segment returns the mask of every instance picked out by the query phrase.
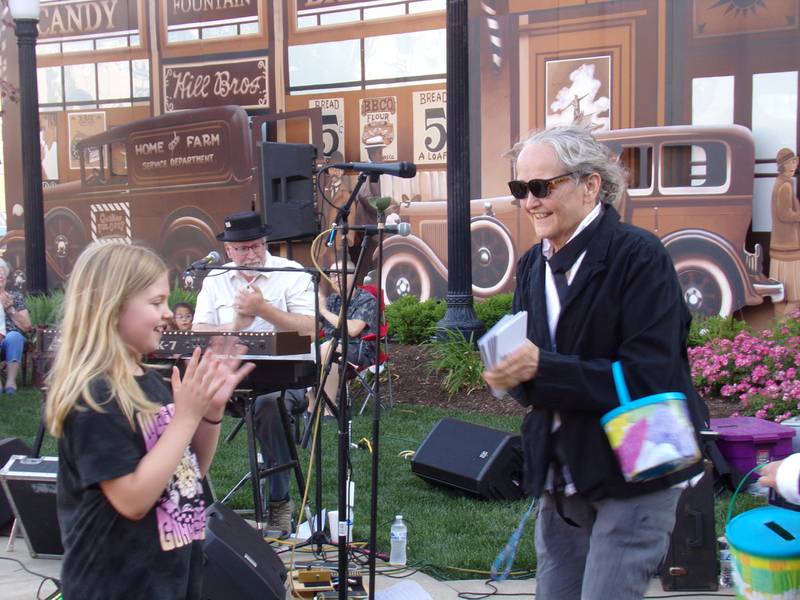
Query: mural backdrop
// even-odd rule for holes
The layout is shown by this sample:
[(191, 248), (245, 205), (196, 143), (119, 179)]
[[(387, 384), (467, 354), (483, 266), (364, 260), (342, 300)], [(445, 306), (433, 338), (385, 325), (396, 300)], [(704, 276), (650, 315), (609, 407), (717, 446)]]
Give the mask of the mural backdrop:
[[(447, 122), (444, 0), (243, 0), (238, 2), (43, 0), (38, 51), (40, 117), (49, 285), (61, 285), (81, 249), (90, 241), (117, 238), (146, 241), (160, 250), (174, 269), (176, 285), (196, 286), (198, 282), (177, 277), (187, 264), (219, 246), (214, 237), (226, 212), (253, 207), (277, 227), (291, 209), (308, 222), (301, 235), (274, 245), (272, 250), (308, 262), (308, 240), (336, 215), (316, 191), (316, 174), (326, 161), (406, 160), (419, 165), (415, 179), (383, 177), (366, 191), (392, 198), (390, 219), (410, 222), (413, 235), (387, 239), (383, 280), (390, 300), (411, 292), (423, 298), (445, 293), (447, 276), (446, 211)], [(616, 152), (629, 171), (629, 192), (620, 209), (624, 218), (657, 234), (672, 254), (690, 308), (703, 314), (728, 314), (770, 298), (774, 303), (798, 302), (800, 239), (795, 175), (798, 126), (799, 0), (487, 0), (470, 2), (470, 86), (470, 139), (473, 290), (477, 299), (512, 289), (515, 260), (536, 241), (531, 226), (505, 186), (514, 173), (505, 152), (532, 129), (575, 122), (590, 128)], [(18, 106), (8, 101), (3, 107), (3, 154), (8, 231), (0, 247), (24, 287), (24, 245)], [(0, 32), (0, 78), (17, 83), (15, 38), (5, 17)], [(333, 170), (318, 183), (332, 204), (343, 203), (354, 183), (352, 176)], [(310, 144), (312, 153), (261, 153), (263, 141)], [(276, 179), (291, 182), (286, 197), (274, 199), (270, 191)]]

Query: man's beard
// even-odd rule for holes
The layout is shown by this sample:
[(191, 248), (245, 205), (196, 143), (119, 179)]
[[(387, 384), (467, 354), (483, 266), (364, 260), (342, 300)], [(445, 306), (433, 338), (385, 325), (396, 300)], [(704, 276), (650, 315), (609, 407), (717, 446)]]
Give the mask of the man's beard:
[(252, 265), (240, 265), (243, 270), (239, 271), (242, 275), (250, 279), (257, 277), (260, 273), (257, 271), (252, 271), (248, 269), (248, 267), (255, 268), (253, 269), (264, 267), (264, 261), (259, 261), (259, 263)]

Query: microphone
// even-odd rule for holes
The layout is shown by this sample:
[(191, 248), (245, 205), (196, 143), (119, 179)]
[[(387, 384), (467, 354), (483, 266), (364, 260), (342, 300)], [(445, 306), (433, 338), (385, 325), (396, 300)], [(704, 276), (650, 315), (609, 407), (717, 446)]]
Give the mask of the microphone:
[(191, 263), (191, 264), (187, 270), (201, 269), (210, 264), (215, 264), (220, 262), (221, 258), (220, 254), (216, 251), (211, 251), (208, 255), (202, 258)]
[(378, 233), (382, 229), (385, 234), (396, 234), (404, 237), (410, 235), (411, 231), (411, 225), (407, 222), (400, 222), (393, 225), (386, 225), (382, 226), (378, 225), (369, 225), (347, 226), (343, 228), (352, 231), (361, 231), (368, 235), (373, 235)]
[(346, 163), (337, 163), (328, 165), (328, 168), (334, 168), (357, 171), (375, 175), (386, 174), (402, 178), (413, 178), (416, 174), (416, 164), (404, 161), (403, 162), (385, 163), (364, 162)]

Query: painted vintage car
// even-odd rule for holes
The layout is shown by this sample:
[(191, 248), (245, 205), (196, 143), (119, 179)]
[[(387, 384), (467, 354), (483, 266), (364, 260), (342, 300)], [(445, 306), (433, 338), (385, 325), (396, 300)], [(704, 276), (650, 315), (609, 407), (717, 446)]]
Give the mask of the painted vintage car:
[[(763, 275), (763, 249), (757, 244), (752, 252), (745, 250), (745, 238), (751, 221), (753, 189), (754, 143), (750, 130), (734, 125), (715, 127), (676, 126), (611, 130), (596, 135), (619, 155), (629, 172), (629, 189), (618, 208), (624, 220), (654, 232), (672, 255), (687, 304), (694, 313), (728, 315), (746, 305), (760, 304), (767, 296), (778, 302), (784, 297), (782, 284)], [(411, 224), (411, 234), (406, 237), (392, 236), (386, 239), (384, 249), (383, 284), (390, 302), (407, 293), (423, 298), (445, 295), (447, 276), (447, 214), (445, 201), (402, 202), (398, 218)], [(471, 200), (471, 221), (473, 293), (478, 299), (514, 289), (514, 267), (519, 257), (538, 240), (518, 201), (510, 196)]]
[[(171, 282), (178, 278), (184, 287), (196, 287), (197, 281), (180, 278), (189, 264), (221, 246), (214, 235), (221, 230), (224, 216), (236, 211), (251, 210), (263, 211), (259, 142), (265, 139), (267, 125), (278, 120), (303, 117), (309, 121), (321, 157), (321, 116), (318, 109), (276, 114), (250, 114), (237, 105), (174, 112), (128, 123), (82, 140), (75, 145), (75, 152), (80, 161), (80, 180), (55, 185), (44, 190), (45, 247), (49, 289), (59, 287), (69, 274), (80, 252), (89, 242), (116, 239), (142, 242), (157, 250), (171, 268)], [(13, 229), (0, 242), (12, 271), (10, 280), (17, 288), (24, 289), (24, 233)]]

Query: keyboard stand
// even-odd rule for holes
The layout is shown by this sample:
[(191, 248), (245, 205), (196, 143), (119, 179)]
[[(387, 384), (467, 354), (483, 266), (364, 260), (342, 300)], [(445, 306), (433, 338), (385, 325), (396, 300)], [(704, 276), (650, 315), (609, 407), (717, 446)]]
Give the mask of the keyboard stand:
[(263, 509), (263, 500), (260, 483), (261, 479), (282, 471), (290, 469), (294, 470), (300, 496), (303, 497), (305, 493), (305, 482), (300, 464), (289, 418), (284, 402), (286, 390), (282, 390), (277, 402), (285, 436), (291, 459), (288, 463), (267, 467), (260, 466), (258, 462), (258, 442), (255, 435), (255, 398), (266, 393), (250, 390), (244, 397), (244, 424), (246, 431), (249, 465), (249, 470), (225, 496), (220, 502), (225, 503), (249, 481), (251, 481), (254, 505), (254, 516), (258, 530), (265, 531), (266, 521)]

